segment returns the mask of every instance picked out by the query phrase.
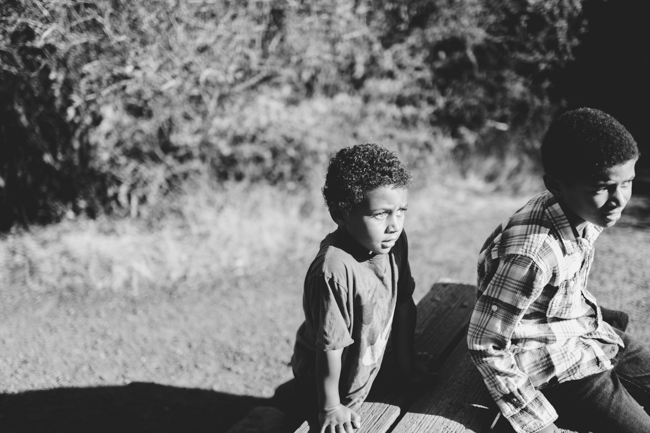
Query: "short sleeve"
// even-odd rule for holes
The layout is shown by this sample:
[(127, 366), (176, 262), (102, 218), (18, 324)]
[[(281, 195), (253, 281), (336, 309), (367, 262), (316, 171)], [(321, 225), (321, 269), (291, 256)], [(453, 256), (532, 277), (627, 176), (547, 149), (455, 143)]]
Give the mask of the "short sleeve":
[(412, 276), (408, 256), (408, 239), (405, 231), (403, 231), (394, 248), (395, 258), (398, 268), (399, 275), (397, 295), (397, 303), (400, 304), (407, 301), (412, 298), (415, 288), (415, 282)]
[(307, 307), (309, 311), (307, 318), (314, 333), (316, 349), (326, 351), (336, 350), (346, 347), (354, 342), (351, 335), (353, 300), (347, 290), (331, 278), (326, 278), (323, 274), (310, 280), (308, 285), (310, 294)]

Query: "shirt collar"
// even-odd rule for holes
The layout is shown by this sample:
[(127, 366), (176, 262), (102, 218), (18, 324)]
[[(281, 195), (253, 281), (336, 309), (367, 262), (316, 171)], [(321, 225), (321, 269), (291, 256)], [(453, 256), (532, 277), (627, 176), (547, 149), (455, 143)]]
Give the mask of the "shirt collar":
[(346, 230), (339, 226), (334, 233), (336, 241), (335, 240), (335, 245), (350, 254), (359, 262), (371, 259), (376, 254), (373, 254), (349, 234)]
[(587, 222), (584, 233), (584, 237), (580, 237), (576, 238), (574, 231), (567, 217), (556, 198), (550, 192), (546, 192), (545, 211), (553, 227), (559, 235), (566, 253), (570, 254), (580, 249), (580, 245), (584, 244), (586, 241), (589, 246), (593, 244), (603, 229), (591, 223)]

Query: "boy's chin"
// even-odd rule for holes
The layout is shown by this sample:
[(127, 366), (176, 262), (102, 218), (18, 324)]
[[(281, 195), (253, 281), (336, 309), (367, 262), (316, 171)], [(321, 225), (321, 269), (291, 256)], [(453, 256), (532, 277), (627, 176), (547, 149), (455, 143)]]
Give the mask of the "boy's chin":
[(393, 244), (389, 246), (381, 244), (383, 245), (374, 246), (370, 249), (369, 249), (371, 253), (378, 255), (384, 255), (389, 253), (392, 248)]
[(620, 217), (620, 215), (616, 217), (605, 217), (600, 220), (591, 222), (594, 224), (602, 228), (609, 228), (613, 226), (619, 221)]
[(613, 226), (617, 223), (619, 219), (618, 218), (614, 220), (606, 220), (605, 222), (601, 227), (605, 228), (609, 228)]

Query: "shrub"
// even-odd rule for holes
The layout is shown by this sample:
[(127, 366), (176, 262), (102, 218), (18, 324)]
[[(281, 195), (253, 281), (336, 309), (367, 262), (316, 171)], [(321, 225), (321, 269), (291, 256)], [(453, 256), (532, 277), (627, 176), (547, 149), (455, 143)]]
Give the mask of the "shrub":
[(4, 229), (16, 221), (43, 223), (79, 213), (118, 212), (134, 216), (195, 176), (207, 176), (219, 181), (263, 182), (289, 189), (310, 184), (314, 171), (339, 147), (357, 142), (379, 142), (399, 150), (411, 164), (427, 165), (453, 154), (459, 161), (481, 154), (535, 153), (538, 135), (563, 98), (552, 93), (554, 78), (569, 62), (583, 27), (580, 1), (466, 0), (455, 2), (415, 0), (342, 0), (203, 2), (100, 0), (90, 3), (12, 0), (3, 4), (0, 35), (0, 110), (4, 120), (0, 133), (0, 201)]

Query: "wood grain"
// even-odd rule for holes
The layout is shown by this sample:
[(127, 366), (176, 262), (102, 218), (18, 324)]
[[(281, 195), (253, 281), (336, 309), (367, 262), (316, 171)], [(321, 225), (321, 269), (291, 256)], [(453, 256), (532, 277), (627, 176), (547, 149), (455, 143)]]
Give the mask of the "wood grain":
[[(470, 285), (447, 283), (438, 283), (433, 285), (432, 290), (417, 304), (418, 314), (415, 343), (417, 352), (427, 352), (431, 358), (432, 364), (440, 364), (462, 337), (464, 327), (469, 317), (474, 296), (474, 288)], [(362, 418), (362, 427), (354, 433), (385, 433), (391, 428), (404, 408), (409, 405), (419, 394), (411, 389), (383, 387), (373, 391), (366, 402), (360, 408), (359, 413)], [(318, 428), (305, 421), (295, 433), (318, 433)], [(383, 366), (384, 374), (391, 375), (391, 365)]]

